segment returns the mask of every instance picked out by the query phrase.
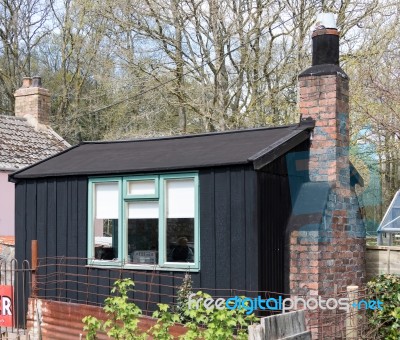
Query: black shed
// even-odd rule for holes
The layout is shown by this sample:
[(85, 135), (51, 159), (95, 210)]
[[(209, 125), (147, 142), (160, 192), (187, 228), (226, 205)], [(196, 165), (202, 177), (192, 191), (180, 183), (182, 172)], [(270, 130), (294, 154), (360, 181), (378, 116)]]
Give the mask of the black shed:
[[(10, 180), (16, 183), (16, 256), (19, 261), (31, 258), (31, 240), (39, 240), (38, 257), (60, 257), (88, 258), (87, 265), (108, 277), (110, 269), (115, 267), (135, 270), (168, 272), (173, 277), (189, 270), (195, 286), (204, 288), (284, 292), (285, 229), (291, 214), (292, 198), (301, 182), (308, 179), (307, 169), (297, 165), (302, 163), (287, 155), (307, 153), (313, 122), (306, 121), (296, 125), (162, 138), (107, 142), (85, 142), (11, 175)], [(297, 181), (289, 183), (288, 169), (297, 169)], [(172, 280), (165, 284), (179, 284), (178, 280)], [(41, 293), (51, 297), (51, 290)]]

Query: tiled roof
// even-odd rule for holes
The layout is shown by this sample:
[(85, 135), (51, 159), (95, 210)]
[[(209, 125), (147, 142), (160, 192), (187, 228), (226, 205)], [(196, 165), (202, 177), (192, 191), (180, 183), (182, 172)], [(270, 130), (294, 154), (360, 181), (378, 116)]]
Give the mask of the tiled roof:
[(26, 119), (13, 116), (0, 115), (0, 170), (15, 170), (23, 168), (53, 155), (69, 147), (69, 144), (65, 141), (49, 127), (41, 126), (41, 129), (35, 129)]

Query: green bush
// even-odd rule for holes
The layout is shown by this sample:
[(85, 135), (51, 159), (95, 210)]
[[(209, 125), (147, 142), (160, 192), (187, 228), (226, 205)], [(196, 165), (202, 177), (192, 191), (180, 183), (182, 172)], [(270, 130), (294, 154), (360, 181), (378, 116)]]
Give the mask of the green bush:
[[(175, 312), (170, 312), (168, 305), (162, 304), (158, 304), (159, 309), (153, 313), (153, 317), (158, 319), (157, 323), (146, 332), (140, 331), (138, 325), (140, 317), (142, 313), (139, 307), (133, 303), (128, 301), (128, 292), (131, 291), (134, 284), (131, 279), (117, 280), (111, 292), (117, 294), (106, 299), (104, 309), (109, 318), (104, 323), (93, 316), (87, 316), (82, 319), (87, 340), (95, 340), (98, 332), (101, 331), (105, 332), (110, 338), (120, 340), (146, 339), (150, 335), (157, 340), (170, 340), (174, 338), (169, 334), (169, 328), (176, 323), (181, 322), (185, 319), (185, 326), (188, 330), (186, 334), (179, 338), (183, 340), (219, 340), (232, 339), (236, 333), (237, 339), (247, 339), (247, 329), (249, 325), (258, 320), (254, 315), (246, 315), (246, 309), (231, 310), (225, 309), (206, 309), (203, 304), (199, 304), (199, 309), (187, 308), (188, 297), (183, 294), (184, 292), (191, 293), (191, 284), (190, 277), (185, 277), (184, 287), (180, 292), (180, 308)], [(211, 296), (201, 292), (197, 292), (194, 300), (200, 298), (204, 299)]]
[(369, 325), (374, 329), (375, 329), (379, 338), (391, 340), (396, 340), (400, 339), (400, 276), (391, 274), (385, 274), (377, 277), (368, 282), (367, 287), (368, 292), (371, 296), (371, 299), (380, 300), (382, 303), (382, 309), (368, 310), (367, 313)]
[(87, 316), (82, 320), (85, 325), (83, 330), (88, 332), (87, 333), (86, 339), (91, 340), (96, 339), (97, 331), (105, 331), (110, 338), (120, 340), (137, 340), (146, 339), (146, 335), (140, 332), (138, 327), (139, 317), (142, 313), (139, 307), (128, 301), (128, 292), (131, 291), (134, 284), (131, 279), (123, 279), (115, 282), (111, 292), (117, 295), (106, 298), (105, 300), (105, 304), (103, 308), (109, 318), (104, 323), (92, 316)]
[[(183, 313), (191, 320), (184, 325), (190, 330), (180, 339), (189, 340), (195, 340), (199, 339), (210, 340), (218, 340), (233, 339), (236, 331), (236, 339), (241, 340), (247, 340), (248, 336), (248, 326), (259, 320), (253, 315), (246, 315), (246, 309), (218, 309), (214, 306), (210, 309), (206, 309), (203, 303), (198, 303), (199, 308), (189, 308)], [(197, 292), (193, 300), (210, 298), (211, 296), (202, 292)]]

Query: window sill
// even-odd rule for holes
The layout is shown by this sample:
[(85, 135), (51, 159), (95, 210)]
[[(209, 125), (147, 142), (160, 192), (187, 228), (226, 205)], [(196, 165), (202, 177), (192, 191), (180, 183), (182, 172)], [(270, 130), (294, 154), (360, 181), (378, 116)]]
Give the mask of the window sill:
[(200, 272), (200, 268), (192, 265), (191, 267), (177, 266), (176, 267), (170, 266), (146, 265), (124, 264), (123, 265), (119, 262), (108, 261), (103, 263), (99, 261), (92, 261), (84, 267), (90, 268), (107, 269), (116, 269), (135, 270), (152, 271), (187, 272)]

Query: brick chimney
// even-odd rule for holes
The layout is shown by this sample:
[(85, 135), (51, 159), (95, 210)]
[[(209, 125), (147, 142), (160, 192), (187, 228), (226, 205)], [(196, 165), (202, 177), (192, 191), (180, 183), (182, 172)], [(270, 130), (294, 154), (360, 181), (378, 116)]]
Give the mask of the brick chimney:
[[(316, 27), (312, 35), (313, 54), (311, 67), (299, 74), (299, 108), (303, 119), (313, 119), (315, 123), (308, 159), (309, 181), (303, 185), (302, 200), (307, 200), (307, 210), (314, 203), (315, 211), (292, 218), (290, 229), (290, 265), (289, 289), (292, 295), (310, 295), (333, 296), (335, 292), (345, 291), (348, 285), (362, 285), (365, 275), (365, 245), (364, 228), (360, 218), (358, 201), (353, 188), (350, 184), (349, 140), (349, 78), (339, 65), (339, 35), (333, 15), (329, 13), (318, 15)], [(296, 205), (302, 205), (298, 198)]]
[(324, 13), (318, 17), (315, 30), (312, 35), (313, 45), (312, 66), (299, 75), (299, 93), (300, 97), (299, 104), (300, 112), (303, 118), (312, 118), (315, 122), (315, 128), (310, 153), (310, 180), (315, 181), (327, 181), (337, 184), (341, 183), (348, 188), (350, 172), (348, 155), (349, 147), (349, 78), (339, 65), (339, 35), (332, 13)]
[(24, 77), (22, 87), (17, 90), (14, 95), (15, 99), (15, 116), (27, 119), (30, 123), (36, 127), (40, 124), (47, 125), (49, 121), (50, 109), (50, 94), (48, 90), (42, 87), (41, 81), (41, 77)]

